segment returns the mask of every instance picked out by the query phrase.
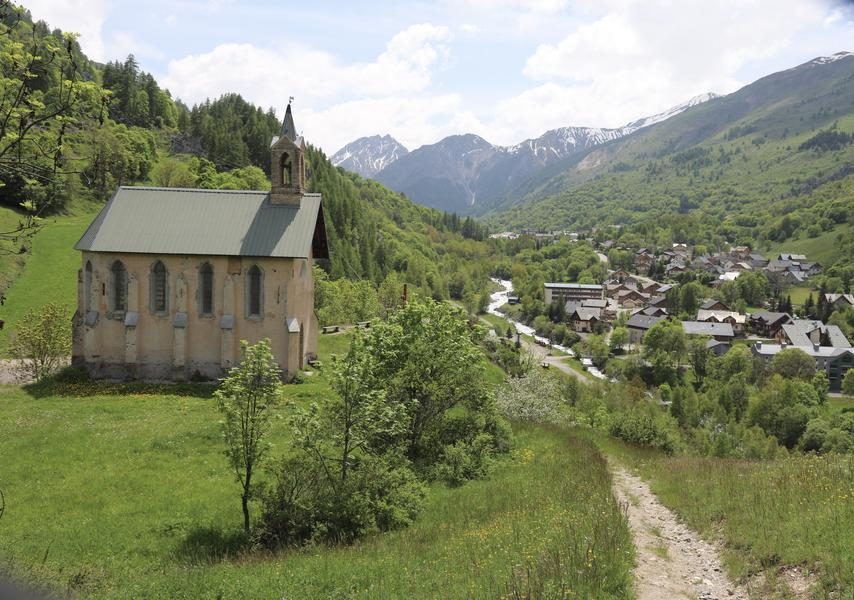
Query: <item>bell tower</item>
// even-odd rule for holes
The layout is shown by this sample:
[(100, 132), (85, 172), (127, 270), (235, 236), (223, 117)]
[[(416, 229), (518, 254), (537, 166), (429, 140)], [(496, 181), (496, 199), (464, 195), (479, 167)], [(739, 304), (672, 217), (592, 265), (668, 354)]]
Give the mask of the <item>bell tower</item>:
[(289, 205), (299, 207), (302, 197), (305, 192), (305, 176), (304, 139), (296, 134), (291, 106), (292, 97), (288, 104), (279, 136), (274, 136), (271, 145), (271, 190), (270, 199), (272, 204)]

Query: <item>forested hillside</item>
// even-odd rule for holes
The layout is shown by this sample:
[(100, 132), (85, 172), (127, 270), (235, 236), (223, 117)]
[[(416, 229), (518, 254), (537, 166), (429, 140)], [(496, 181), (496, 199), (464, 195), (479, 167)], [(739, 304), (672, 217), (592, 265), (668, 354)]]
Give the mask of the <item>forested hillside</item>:
[(815, 61), (762, 79), (730, 95), (713, 99), (659, 124), (593, 150), (553, 170), (533, 185), (528, 200), (492, 217), (495, 227), (566, 228), (588, 230), (612, 224), (636, 233), (648, 243), (678, 241), (715, 245), (725, 241), (762, 248), (797, 239), (815, 238), (828, 232), (845, 233), (854, 216), (854, 55), (842, 55)]

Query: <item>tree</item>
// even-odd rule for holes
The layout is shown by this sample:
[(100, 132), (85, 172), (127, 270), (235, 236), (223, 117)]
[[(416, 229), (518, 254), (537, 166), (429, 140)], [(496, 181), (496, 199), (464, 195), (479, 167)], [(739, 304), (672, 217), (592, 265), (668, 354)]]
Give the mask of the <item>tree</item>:
[(584, 338), (578, 345), (583, 356), (588, 356), (597, 368), (602, 369), (605, 365), (608, 359), (609, 350), (608, 345), (604, 342), (604, 336), (592, 334)]
[(676, 370), (684, 359), (687, 349), (687, 339), (681, 324), (682, 323), (666, 320), (657, 323), (648, 330), (643, 339), (644, 347), (644, 357), (651, 362), (658, 373), (659, 377), (666, 379), (674, 375)]
[(460, 431), (456, 435), (476, 435), (486, 427), (493, 427), (496, 415), (484, 380), (483, 353), (474, 338), (480, 328), (473, 329), (452, 305), (423, 299), (409, 302), (391, 314), (388, 320), (371, 328), (365, 339), (366, 349), (376, 360), (375, 376), (390, 401), (405, 407), (408, 420), (403, 447), (411, 460), (429, 465), (440, 459), (443, 446), (457, 441), (445, 425), (451, 411), (459, 406), (460, 413), (476, 417), (480, 424), (465, 432)]
[(248, 534), (250, 530), (249, 501), (256, 495), (251, 481), (254, 474), (264, 459), (268, 449), (264, 439), (269, 430), (273, 408), (282, 394), (281, 372), (272, 354), (269, 340), (265, 339), (253, 345), (241, 340), (242, 362), (232, 369), (214, 394), (223, 417), (222, 429), (226, 447), (225, 454), (242, 489), (241, 502), (244, 520), (244, 530)]
[(628, 331), (626, 327), (618, 326), (612, 332), (609, 341), (610, 350), (617, 352), (622, 350), (628, 340)]
[(497, 390), (496, 402), (499, 409), (508, 419), (540, 423), (556, 423), (559, 419), (561, 402), (561, 391), (559, 383), (555, 377), (541, 369), (535, 369), (517, 378), (511, 378)]
[(771, 365), (772, 371), (786, 378), (794, 378), (801, 379), (805, 381), (811, 381), (815, 374), (816, 368), (814, 359), (802, 350), (798, 348), (787, 348), (774, 356)]
[(70, 311), (67, 306), (56, 303), (49, 303), (41, 307), (32, 309), (26, 313), (19, 323), (11, 345), (11, 351), (14, 356), (22, 361), (24, 372), (36, 382), (55, 371), (69, 355), (71, 351)]
[(844, 377), (842, 385), (842, 390), (846, 395), (854, 397), (854, 368), (847, 371)]
[(331, 383), (340, 400), (329, 414), (329, 428), (333, 442), (340, 450), (340, 480), (346, 481), (354, 452), (378, 454), (391, 450), (386, 441), (399, 439), (406, 427), (406, 411), (403, 405), (386, 402), (386, 394), (375, 378), (375, 359), (366, 349), (363, 337), (357, 334), (351, 342), (347, 355), (334, 365)]
[[(63, 195), (64, 175), (68, 173), (67, 140), (77, 128), (97, 115), (104, 99), (96, 83), (84, 80), (80, 72), (79, 51), (73, 34), (54, 35), (24, 19), (22, 10), (6, 1), (0, 3), (0, 187), (9, 186), (13, 190), (10, 197), (33, 202), (37, 210), (43, 209), (54, 199)], [(3, 234), (7, 240), (11, 237), (16, 241), (28, 228), (24, 226)]]
[(691, 365), (693, 371), (698, 385), (702, 385), (707, 372), (707, 367), (711, 352), (707, 346), (707, 338), (703, 336), (698, 336), (688, 340), (688, 352)]
[(696, 315), (698, 309), (704, 294), (704, 290), (702, 285), (695, 280), (684, 285), (679, 288), (679, 305), (681, 312), (692, 315)]

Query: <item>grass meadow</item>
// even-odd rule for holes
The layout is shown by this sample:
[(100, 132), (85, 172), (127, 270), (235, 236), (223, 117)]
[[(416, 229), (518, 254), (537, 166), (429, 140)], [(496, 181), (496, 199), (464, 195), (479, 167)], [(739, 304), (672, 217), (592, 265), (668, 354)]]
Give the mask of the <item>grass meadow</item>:
[[(57, 302), (68, 305), (73, 311), (76, 304), (77, 271), (80, 267), (80, 253), (72, 249), (96, 213), (98, 208), (84, 205), (76, 213), (45, 219), (43, 228), (32, 239), (32, 252), (25, 257), (18, 255), (0, 255), (0, 288), (7, 297), (2, 310), (2, 318), (5, 322), (4, 330), (0, 330), (0, 355), (5, 354), (9, 341), (9, 336), (22, 316), (31, 309), (40, 307), (49, 302)], [(0, 211), (0, 225), (16, 222), (19, 216), (8, 208)]]
[[(592, 442), (561, 430), (515, 425), (514, 451), (500, 460), (489, 478), (452, 489), (433, 484), (425, 509), (411, 528), (370, 538), (348, 547), (314, 547), (271, 554), (248, 553), (241, 532), (239, 489), (226, 465), (211, 387), (89, 384), (31, 389), (0, 386), (0, 487), (6, 495), (7, 510), (0, 522), (0, 570), (68, 595), (101, 598), (467, 598), (523, 597), (630, 598), (633, 552), (625, 515), (612, 496), (605, 460)], [(287, 401), (295, 404), (321, 398), (330, 392), (322, 372), (287, 388)], [(322, 336), (321, 359), (346, 350), (348, 335)], [(279, 420), (271, 435), (276, 455), (289, 445), (285, 425)]]
[(598, 443), (603, 450), (635, 468), (650, 484), (652, 490), (664, 504), (676, 512), (690, 526), (708, 538), (721, 541), (725, 549), (724, 558), (732, 576), (742, 579), (762, 571), (771, 577), (769, 587), (774, 588), (774, 577), (781, 569), (794, 566), (805, 567), (816, 573), (817, 585), (812, 591), (814, 598), (854, 598), (854, 455), (792, 455), (784, 459), (763, 461), (755, 460), (673, 457), (632, 447), (612, 439), (598, 438)]

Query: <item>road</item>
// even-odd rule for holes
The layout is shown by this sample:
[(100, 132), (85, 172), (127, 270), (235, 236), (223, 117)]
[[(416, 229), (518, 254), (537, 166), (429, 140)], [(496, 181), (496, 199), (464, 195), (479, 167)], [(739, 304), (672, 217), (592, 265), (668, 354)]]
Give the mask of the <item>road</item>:
[[(508, 295), (512, 290), (512, 283), (504, 280), (493, 280), (503, 288), (492, 294), (490, 299), (491, 301), (487, 309), (488, 313), (499, 317), (511, 323), (519, 333), (523, 334), (520, 338), (525, 349), (531, 352), (537, 359), (538, 365), (544, 362), (570, 375), (586, 384), (591, 384), (591, 378), (573, 369), (563, 362), (563, 358), (574, 355), (571, 349), (560, 346), (556, 346), (558, 350), (566, 353), (550, 356), (548, 348), (535, 342), (534, 340), (547, 341), (537, 336), (533, 328), (508, 318), (497, 309), (507, 302)], [(490, 324), (484, 320), (485, 323)]]

